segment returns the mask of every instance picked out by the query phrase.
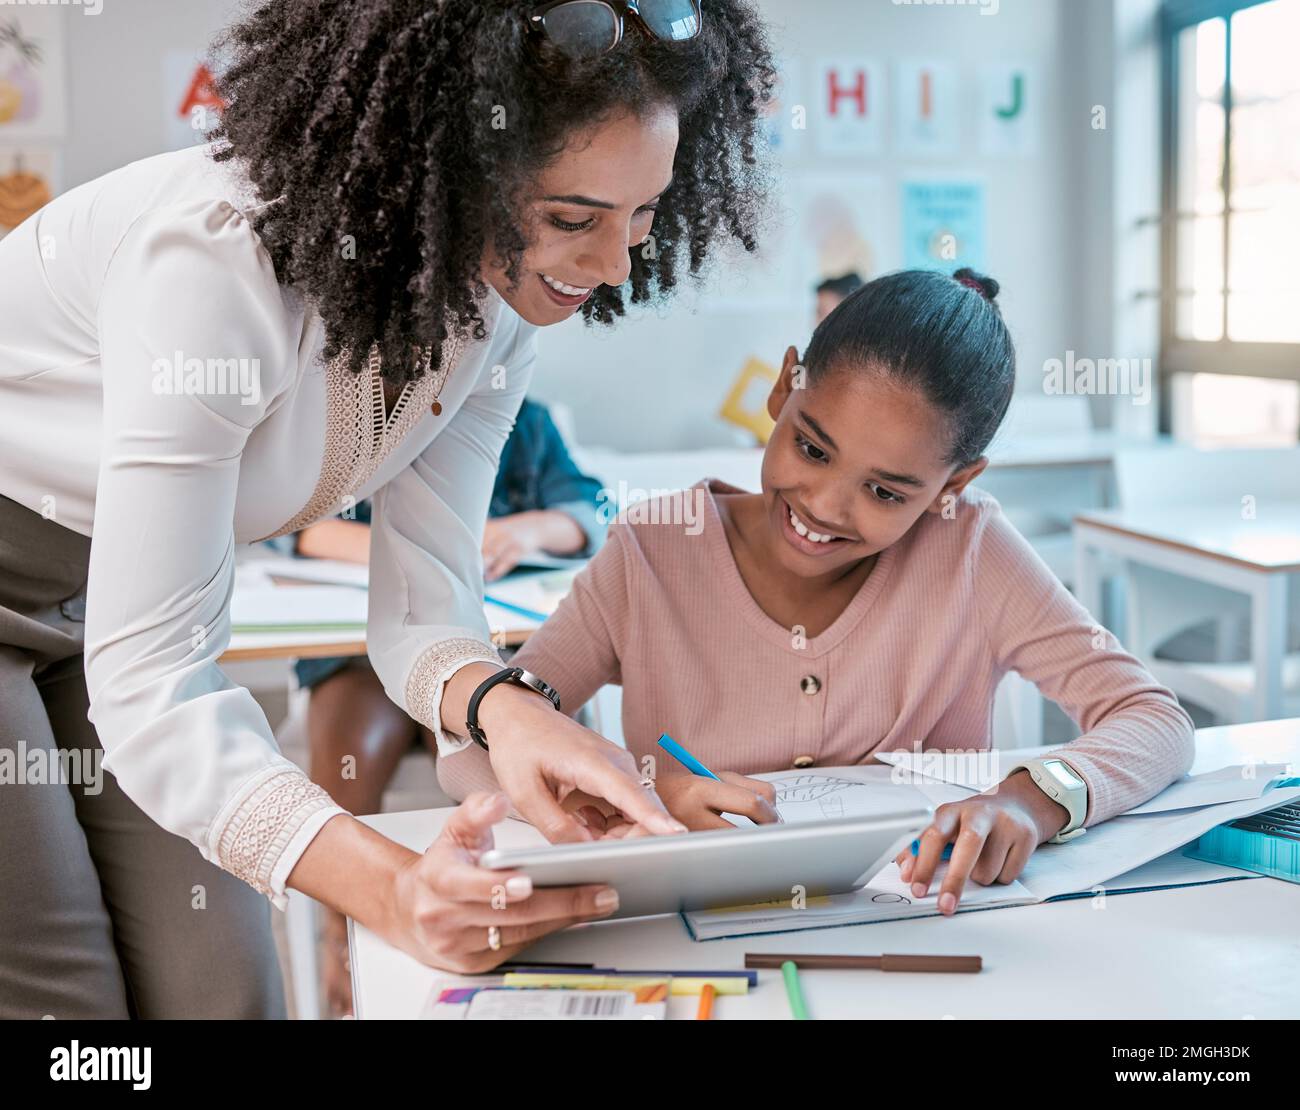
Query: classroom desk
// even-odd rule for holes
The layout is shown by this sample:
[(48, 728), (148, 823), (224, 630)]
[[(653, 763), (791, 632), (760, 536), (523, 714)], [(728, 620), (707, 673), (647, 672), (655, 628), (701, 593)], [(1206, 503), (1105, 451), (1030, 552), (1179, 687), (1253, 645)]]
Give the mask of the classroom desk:
[[(677, 915), (585, 926), (548, 937), (528, 950), (528, 958), (630, 968), (740, 968), (746, 952), (922, 953), (975, 954), (984, 958), (984, 971), (971, 975), (800, 972), (813, 1018), (1097, 1019), (1300, 1018), (1300, 885), (1258, 876), (1238, 882), (1069, 901), (842, 928), (693, 943)], [(355, 1010), (357, 1018), (416, 1018), (440, 974), (387, 945), (363, 927), (349, 922)], [(1199, 730), (1195, 771), (1234, 761), (1288, 762), (1300, 769), (1299, 719)], [(758, 988), (746, 997), (720, 997), (715, 1004), (715, 1018), (789, 1018), (780, 972), (762, 971)], [(425, 810), (363, 818), (368, 824), (419, 851), (428, 845), (449, 810)], [(668, 1007), (672, 1018), (691, 1017), (697, 1000), (674, 997)]]
[[(341, 638), (338, 632), (311, 633), (240, 632), (232, 634), (229, 646), (219, 659), (222, 663), (275, 659), (293, 659), (362, 656), (366, 654), (366, 643), (364, 633), (352, 638)], [(493, 630), (493, 643), (499, 647), (519, 647), (526, 641), (534, 629), (502, 629)]]
[(1288, 575), (1300, 572), (1300, 502), (1267, 505), (1255, 519), (1243, 519), (1239, 503), (1083, 512), (1074, 517), (1076, 557), (1076, 593), (1081, 604), (1092, 613), (1100, 613), (1102, 560), (1108, 555), (1244, 593), (1251, 601), (1252, 657), (1255, 666), (1254, 715), (1261, 720), (1281, 717), (1284, 703), (1282, 668), (1286, 647), (1288, 612)]
[(1016, 435), (994, 440), (988, 452), (990, 469), (1043, 469), (1057, 467), (1086, 467), (1109, 468), (1113, 463), (1116, 453), (1127, 448), (1161, 446), (1172, 442), (1167, 436), (1142, 439), (1105, 430), (1091, 430), (1055, 435)]
[[(336, 631), (256, 632), (239, 631), (232, 634), (229, 646), (219, 659), (221, 663), (284, 659), (327, 658), (365, 655), (367, 650), (364, 631), (353, 635)], [(508, 627), (498, 609), (485, 607), (494, 645), (498, 647), (517, 647), (522, 645), (535, 629)], [(346, 591), (352, 587), (336, 587)]]

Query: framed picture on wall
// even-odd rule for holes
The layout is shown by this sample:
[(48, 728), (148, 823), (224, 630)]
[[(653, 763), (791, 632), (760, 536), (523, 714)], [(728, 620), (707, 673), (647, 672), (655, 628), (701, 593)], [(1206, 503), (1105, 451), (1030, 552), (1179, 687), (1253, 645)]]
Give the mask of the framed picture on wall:
[(902, 206), (903, 266), (909, 269), (931, 269), (951, 273), (960, 268), (969, 267), (982, 272), (986, 269), (986, 189), (983, 180), (975, 176), (961, 177), (906, 178), (902, 185)]
[(24, 142), (31, 139), (61, 139), (66, 131), (66, 83), (62, 12), (59, 7), (0, 4), (0, 144)]
[(61, 189), (59, 151), (50, 147), (0, 145), (0, 239), (51, 200)]

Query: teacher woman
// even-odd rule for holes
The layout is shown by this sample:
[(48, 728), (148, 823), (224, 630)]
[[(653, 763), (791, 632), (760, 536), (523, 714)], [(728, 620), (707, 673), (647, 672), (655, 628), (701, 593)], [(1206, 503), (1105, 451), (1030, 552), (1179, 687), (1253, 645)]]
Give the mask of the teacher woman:
[[(580, 313), (599, 325), (667, 294), (729, 237), (751, 249), (761, 184), (753, 149), (774, 76), (761, 25), (744, 0), (524, 3), (517, 0), (275, 0), (254, 10), (225, 35), (222, 87), (229, 106), (211, 144), (134, 163), (62, 195), (0, 242), (0, 744), (11, 770), (46, 764), (52, 775), (0, 775), (0, 1017), (273, 1016), (284, 1012), (265, 896), (281, 908), (291, 887), (352, 916), (426, 964), (483, 971), (549, 931), (610, 913), (617, 896), (602, 888), (533, 891), (526, 877), (479, 871), (474, 862), (508, 807), (503, 795), (469, 800), (423, 857), (387, 840), (348, 815), (279, 752), (261, 710), (216, 662), (227, 643), (236, 546), (285, 533), (373, 496), (369, 655), (390, 696), (452, 752), (466, 745), (473, 695), (495, 773), (511, 801), (553, 841), (597, 834), (560, 805), (571, 794), (605, 799), (637, 834), (680, 832), (624, 752), (559, 713), (544, 693), (516, 681), (485, 684), (502, 670), (482, 616), (479, 544), (500, 451), (530, 382), (536, 330)], [(617, 403), (617, 382), (592, 383)]]

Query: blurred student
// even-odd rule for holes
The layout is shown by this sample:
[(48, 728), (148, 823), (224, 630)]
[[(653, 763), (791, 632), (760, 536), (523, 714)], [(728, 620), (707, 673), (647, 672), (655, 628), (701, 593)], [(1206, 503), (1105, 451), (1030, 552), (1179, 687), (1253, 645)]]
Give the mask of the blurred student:
[[(485, 580), (492, 581), (510, 572), (530, 553), (588, 558), (603, 542), (607, 526), (598, 498), (601, 483), (578, 470), (545, 406), (525, 399), (502, 452), (482, 544)], [(299, 660), (295, 666), (299, 685), (310, 690), (307, 722), (312, 780), (328, 791), (337, 803), (356, 815), (378, 812), (384, 790), (404, 755), (422, 739), (434, 757), (438, 749), (433, 734), (391, 701), (366, 657)], [(296, 535), (297, 555), (368, 563), (370, 503), (358, 503), (354, 519), (334, 519), (314, 524)], [(325, 912), (325, 953), (323, 973), (331, 1016), (350, 1012), (351, 996), (347, 970), (345, 917), (328, 908)]]
[(850, 272), (824, 280), (815, 288), (816, 302), (814, 326), (818, 326), (850, 295), (863, 285), (863, 279), (855, 272)]

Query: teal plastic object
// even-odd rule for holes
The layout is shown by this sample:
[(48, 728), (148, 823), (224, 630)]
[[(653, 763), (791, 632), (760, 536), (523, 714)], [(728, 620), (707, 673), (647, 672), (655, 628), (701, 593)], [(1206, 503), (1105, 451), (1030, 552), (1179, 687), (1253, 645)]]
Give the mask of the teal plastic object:
[(1300, 802), (1292, 802), (1269, 811), (1219, 826), (1204, 835), (1183, 851), (1190, 857), (1241, 869), (1300, 884)]

